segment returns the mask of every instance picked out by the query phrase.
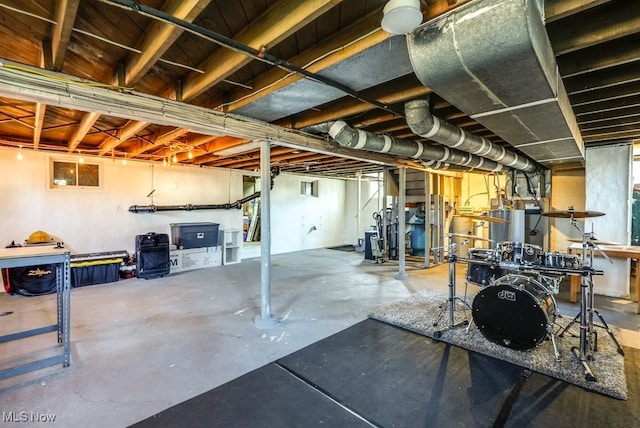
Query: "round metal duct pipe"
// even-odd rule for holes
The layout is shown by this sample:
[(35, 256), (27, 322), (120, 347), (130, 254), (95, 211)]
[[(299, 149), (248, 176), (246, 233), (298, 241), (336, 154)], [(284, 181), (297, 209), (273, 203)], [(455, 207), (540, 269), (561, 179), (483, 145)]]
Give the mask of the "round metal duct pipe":
[(449, 163), (461, 166), (470, 170), (477, 169), (485, 171), (496, 172), (509, 170), (505, 166), (492, 160), (459, 150), (446, 147), (427, 144), (410, 140), (400, 139), (385, 135), (381, 136), (370, 132), (354, 129), (342, 120), (328, 124), (328, 132), (334, 140), (343, 146), (352, 148), (413, 158), (429, 162), (436, 162), (428, 166), (436, 169), (439, 163)]
[(451, 148), (466, 152), (498, 162), (514, 169), (530, 173), (538, 172), (541, 168), (533, 161), (495, 144), (483, 137), (468, 132), (436, 117), (431, 114), (428, 100), (416, 100), (405, 103), (405, 114), (408, 126), (415, 134), (432, 140)]

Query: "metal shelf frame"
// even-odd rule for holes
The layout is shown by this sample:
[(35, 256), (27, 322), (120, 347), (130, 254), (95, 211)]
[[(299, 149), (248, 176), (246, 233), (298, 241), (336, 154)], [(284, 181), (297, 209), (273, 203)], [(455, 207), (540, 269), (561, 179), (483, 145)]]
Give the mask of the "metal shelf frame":
[(68, 368), (70, 364), (70, 253), (63, 248), (51, 247), (22, 247), (16, 248), (0, 249), (0, 268), (8, 268), (49, 264), (56, 264), (56, 287), (57, 323), (55, 324), (0, 336), (0, 344), (56, 331), (58, 344), (62, 344), (62, 353), (55, 356), (38, 360), (21, 365), (0, 370), (0, 380), (16, 376), (58, 364)]

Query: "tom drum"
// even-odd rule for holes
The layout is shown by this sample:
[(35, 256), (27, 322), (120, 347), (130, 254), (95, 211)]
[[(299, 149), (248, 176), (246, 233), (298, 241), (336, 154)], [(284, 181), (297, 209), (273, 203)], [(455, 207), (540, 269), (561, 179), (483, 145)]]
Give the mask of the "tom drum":
[(544, 266), (549, 268), (572, 269), (577, 269), (581, 267), (582, 263), (580, 258), (576, 255), (562, 253), (556, 252), (546, 252), (544, 255)]
[(487, 286), (504, 274), (498, 265), (498, 255), (495, 250), (482, 248), (470, 248), (468, 251), (469, 258), (466, 276), (467, 282), (480, 286)]
[(528, 265), (539, 264), (542, 254), (542, 248), (536, 245), (517, 242), (506, 241), (497, 244), (497, 250), (500, 256), (500, 260), (503, 264)]

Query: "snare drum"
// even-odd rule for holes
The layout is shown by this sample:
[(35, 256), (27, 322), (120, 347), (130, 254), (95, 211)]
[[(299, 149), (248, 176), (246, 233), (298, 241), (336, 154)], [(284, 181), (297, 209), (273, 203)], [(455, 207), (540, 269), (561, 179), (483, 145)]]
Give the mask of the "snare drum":
[(581, 259), (576, 255), (562, 253), (556, 252), (546, 252), (544, 255), (544, 266), (550, 268), (573, 269), (577, 269), (581, 267)]
[(466, 276), (467, 282), (480, 286), (487, 286), (504, 274), (498, 265), (498, 254), (494, 249), (476, 248), (471, 248), (468, 250), (469, 260)]
[(542, 248), (536, 245), (517, 242), (506, 241), (498, 244), (497, 247), (501, 262), (517, 264), (518, 265), (532, 265), (538, 263), (540, 263), (542, 254)]

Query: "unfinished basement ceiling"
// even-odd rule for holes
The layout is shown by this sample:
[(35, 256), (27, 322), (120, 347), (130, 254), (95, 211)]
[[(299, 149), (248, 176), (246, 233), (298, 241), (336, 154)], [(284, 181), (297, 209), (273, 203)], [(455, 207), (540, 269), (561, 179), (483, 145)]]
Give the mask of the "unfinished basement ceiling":
[[(272, 164), (283, 171), (341, 177), (377, 171), (385, 164), (424, 168), (422, 160), (340, 146), (328, 134), (311, 131), (341, 119), (354, 129), (430, 145), (441, 144), (411, 132), (403, 113), (406, 102), (428, 98), (432, 115), (546, 166), (581, 165), (578, 143), (561, 149), (548, 142), (544, 150), (536, 150), (537, 144), (503, 129), (504, 121), (492, 121), (453, 97), (456, 79), (430, 88), (415, 75), (405, 36), (391, 36), (379, 28), (385, 0), (244, 0), (231, 2), (218, 0), (143, 0), (135, 3), (127, 0), (0, 0), (0, 62), (0, 145), (75, 155), (80, 154), (161, 162), (176, 159), (178, 163), (256, 171), (259, 167), (259, 140), (266, 138), (272, 141)], [(589, 146), (640, 140), (640, 2), (624, 0), (546, 0), (542, 33), (550, 42), (549, 58), (556, 61), (567, 103), (558, 107), (576, 123), (574, 140)], [(421, 4), (426, 26), (485, 1), (424, 0)], [(483, 69), (494, 68), (494, 75), (519, 74), (519, 70), (485, 45), (478, 56)], [(489, 20), (480, 24), (489, 35), (511, 30)], [(527, 89), (512, 87), (513, 97)], [(222, 44), (239, 43), (234, 50)]]

